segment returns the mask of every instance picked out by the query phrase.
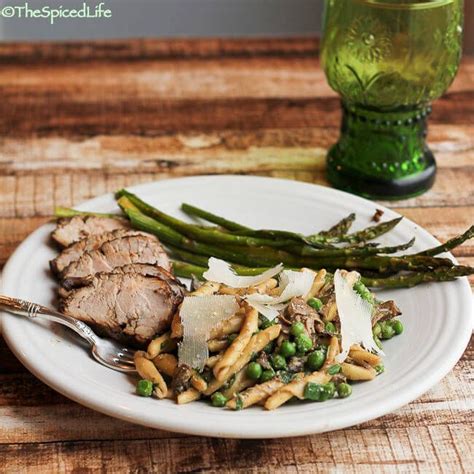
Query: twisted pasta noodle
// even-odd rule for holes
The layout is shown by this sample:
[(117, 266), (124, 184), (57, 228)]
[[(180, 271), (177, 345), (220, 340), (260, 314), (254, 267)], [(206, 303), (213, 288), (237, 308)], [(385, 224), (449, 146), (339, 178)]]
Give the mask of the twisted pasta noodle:
[(199, 399), (201, 395), (199, 391), (194, 388), (191, 388), (177, 395), (177, 403), (180, 404), (185, 404)]
[(278, 283), (278, 282), (275, 278), (271, 278), (251, 288), (253, 290), (255, 290), (255, 292), (263, 294), (267, 293), (277, 287)]
[(327, 351), (326, 359), (324, 363), (323, 368), (324, 369), (332, 365), (335, 361), (335, 357), (339, 354), (340, 350), (339, 345), (339, 341), (337, 337), (335, 336), (331, 336)]
[(196, 371), (191, 378), (191, 384), (194, 388), (200, 392), (203, 392), (207, 387), (207, 383)]
[(170, 332), (167, 332), (152, 340), (148, 346), (147, 351), (147, 356), (149, 359), (153, 359), (162, 352), (166, 350), (166, 352), (174, 350), (176, 347), (176, 341), (172, 339)]
[(242, 289), (238, 288), (234, 288), (226, 286), (224, 286), (220, 288), (219, 293), (225, 295), (233, 295), (238, 296), (242, 294)]
[(246, 369), (245, 367), (235, 375), (235, 380), (231, 383), (229, 387), (222, 391), (223, 395), (228, 399), (232, 398), (235, 394), (242, 391), (251, 386), (255, 384), (255, 381), (251, 379), (246, 376)]
[(322, 288), (325, 284), (326, 270), (324, 269), (320, 269), (322, 270), (319, 270), (315, 277), (311, 288), (307, 295), (303, 298), (307, 301), (312, 298), (318, 296), (319, 293)]
[(281, 325), (275, 324), (264, 330), (254, 334), (238, 359), (226, 374), (226, 379), (221, 381), (215, 379), (210, 383), (209, 383), (207, 388), (204, 392), (205, 395), (210, 395), (220, 388), (231, 376), (239, 372), (251, 359), (253, 354), (259, 352), (271, 341), (275, 339), (279, 336), (281, 329)]
[(152, 381), (155, 386), (154, 392), (157, 398), (162, 398), (166, 397), (168, 390), (167, 384), (153, 362), (147, 358), (146, 353), (142, 351), (136, 351), (134, 357), (134, 361), (136, 369), (140, 376), (144, 379)]
[(221, 354), (217, 354), (214, 356), (209, 357), (206, 362), (206, 366), (210, 368), (211, 370), (217, 363), (217, 361), (221, 358)]
[(256, 293), (262, 293), (260, 294), (266, 293), (275, 288), (278, 284), (278, 280), (271, 278), (257, 285), (246, 288), (234, 288), (226, 286), (222, 286), (219, 291), (221, 294), (241, 296), (244, 295), (248, 295)]
[(229, 318), (223, 321), (215, 328), (211, 330), (210, 335), (210, 339), (218, 339), (240, 331), (241, 329), (244, 318), (243, 314), (236, 313), (236, 314)]
[(341, 364), (342, 370), (343, 375), (347, 377), (347, 379), (355, 381), (366, 380), (373, 380), (376, 376), (376, 372), (374, 368), (363, 367), (345, 362)]
[(236, 397), (227, 402), (226, 406), (231, 409), (246, 408), (259, 403), (265, 400), (282, 387), (284, 386), (284, 383), (276, 377), (268, 381), (254, 386), (253, 386), (238, 394), (240, 398), (241, 403), (239, 407), (237, 405), (237, 399)]
[(208, 341), (208, 348), (210, 352), (219, 352), (225, 349), (229, 346), (230, 343), (228, 339), (213, 339)]
[(368, 364), (374, 367), (380, 364), (381, 360), (380, 356), (379, 356), (368, 351), (357, 345), (353, 345), (349, 351), (349, 355), (354, 361), (359, 362), (363, 362)]
[(207, 282), (203, 283), (200, 287), (189, 294), (191, 296), (199, 296), (212, 295), (218, 292), (221, 286), (221, 284), (216, 282), (206, 281)]
[(153, 363), (154, 363), (159, 372), (163, 373), (168, 376), (172, 377), (176, 368), (178, 364), (177, 357), (172, 354), (166, 353), (162, 353), (164, 354), (160, 354), (153, 359)]
[(219, 354), (212, 356), (206, 361), (206, 366), (210, 368), (213, 368), (220, 358), (222, 356)]
[(179, 311), (179, 307), (178, 309), (173, 316), (171, 324), (171, 337), (175, 339), (178, 339), (183, 337), (183, 325), (182, 327)]
[(219, 381), (225, 380), (228, 373), (232, 366), (239, 358), (243, 350), (249, 342), (254, 332), (258, 331), (258, 311), (252, 307), (248, 306), (246, 312), (245, 319), (239, 334), (227, 349), (224, 354), (213, 368), (213, 372), (216, 379)]
[(293, 381), (277, 390), (276, 392), (267, 399), (264, 405), (265, 409), (272, 410), (277, 408), (288, 401), (293, 397), (303, 399), (304, 395), (304, 389), (307, 383), (312, 382), (322, 384), (326, 383), (330, 380), (330, 376), (321, 372), (313, 372), (312, 374), (305, 376), (304, 373), (298, 373)]
[(325, 308), (323, 308), (323, 312), (324, 318), (323, 318), (325, 322), (329, 322), (334, 320), (337, 314), (337, 307), (336, 302), (334, 298), (331, 298), (331, 299), (327, 304)]

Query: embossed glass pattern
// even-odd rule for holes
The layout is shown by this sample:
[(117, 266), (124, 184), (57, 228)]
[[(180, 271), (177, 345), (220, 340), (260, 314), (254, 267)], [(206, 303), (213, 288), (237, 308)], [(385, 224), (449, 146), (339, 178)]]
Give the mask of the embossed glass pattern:
[(455, 77), (461, 56), (463, 0), (326, 0), (322, 54), (322, 62), (330, 86), (342, 96), (343, 115), (340, 140), (328, 152), (328, 178), (335, 186), (370, 197), (395, 198), (412, 196), (423, 192), (433, 184), (436, 168), (434, 158), (426, 143), (426, 121), (431, 109), (429, 104), (447, 89)]

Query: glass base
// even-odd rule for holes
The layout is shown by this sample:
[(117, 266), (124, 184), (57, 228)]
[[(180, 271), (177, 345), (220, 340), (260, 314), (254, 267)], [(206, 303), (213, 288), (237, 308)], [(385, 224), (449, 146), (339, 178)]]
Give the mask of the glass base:
[(430, 150), (427, 150), (427, 156), (424, 158), (430, 163), (425, 170), (414, 175), (398, 179), (388, 179), (364, 177), (359, 175), (353, 175), (350, 170), (344, 170), (337, 166), (330, 165), (328, 159), (327, 173), (327, 177), (332, 186), (339, 189), (371, 199), (392, 200), (407, 199), (422, 194), (431, 188), (435, 180), (436, 170), (436, 164), (433, 156)]
[(340, 139), (329, 151), (327, 159), (327, 178), (333, 186), (365, 197), (390, 200), (409, 198), (423, 193), (433, 185), (436, 173), (436, 165), (434, 156), (425, 143), (426, 131), (426, 119), (430, 111), (430, 108), (421, 108), (400, 112), (378, 112), (344, 104)]

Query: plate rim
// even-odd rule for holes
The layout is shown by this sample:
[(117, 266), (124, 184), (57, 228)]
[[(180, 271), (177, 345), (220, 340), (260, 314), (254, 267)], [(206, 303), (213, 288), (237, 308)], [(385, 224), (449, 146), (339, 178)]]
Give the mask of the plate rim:
[[(467, 326), (457, 339), (456, 350), (452, 350), (449, 357), (443, 360), (436, 371), (417, 383), (416, 388), (389, 402), (381, 409), (377, 407), (369, 407), (359, 413), (353, 414), (351, 420), (343, 420), (321, 429), (308, 428), (300, 429), (296, 428), (270, 434), (268, 427), (252, 426), (236, 433), (231, 429), (215, 427), (211, 425), (195, 427), (173, 422), (165, 421), (158, 423), (148, 420), (143, 415), (139, 420), (122, 409), (118, 410), (114, 405), (110, 406), (103, 402), (95, 400), (94, 395), (87, 397), (77, 394), (75, 390), (63, 387), (52, 375), (38, 369), (21, 351), (22, 344), (15, 341), (14, 335), (8, 329), (8, 320), (15, 321), (16, 317), (2, 312), (2, 335), (11, 351), (32, 374), (53, 389), (75, 402), (109, 416), (148, 427), (182, 433), (214, 437), (259, 439), (271, 437), (291, 437), (336, 430), (369, 421), (389, 413), (415, 400), (446, 376), (462, 356), (470, 339), (472, 328), (472, 296), (467, 277), (459, 278), (460, 293), (464, 292), (463, 298), (465, 302), (469, 301), (471, 315), (466, 315), (466, 322), (471, 320), (470, 330)], [(391, 214), (401, 214), (378, 203), (335, 189), (315, 184), (279, 178), (236, 175), (201, 175), (199, 176), (181, 177), (139, 184), (126, 188), (134, 192), (142, 192), (148, 188), (171, 181), (200, 181), (204, 179), (223, 180), (239, 180), (267, 182), (271, 181), (297, 187), (316, 188), (320, 192), (332, 194), (337, 197), (346, 197), (365, 205), (369, 204)], [(8, 275), (15, 272), (13, 265), (28, 241), (34, 240), (35, 236), (44, 230), (44, 224), (34, 231), (17, 247), (4, 266), (0, 283), (0, 290), (4, 292)], [(428, 231), (403, 215), (405, 222), (414, 226), (433, 241), (439, 243)], [(113, 196), (113, 193), (107, 193), (74, 206), (77, 207), (93, 205), (94, 201)], [(457, 263), (456, 259), (449, 253), (448, 255)], [(464, 309), (464, 304), (461, 300), (460, 304)]]

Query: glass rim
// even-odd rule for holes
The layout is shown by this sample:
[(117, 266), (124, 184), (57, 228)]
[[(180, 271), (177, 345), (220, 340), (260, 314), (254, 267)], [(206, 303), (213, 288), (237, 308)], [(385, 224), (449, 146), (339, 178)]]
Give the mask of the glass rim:
[(354, 0), (356, 3), (365, 4), (372, 6), (375, 8), (380, 8), (400, 10), (414, 10), (421, 9), (434, 8), (448, 5), (454, 3), (454, 0), (405, 0), (401, 2), (396, 0)]

